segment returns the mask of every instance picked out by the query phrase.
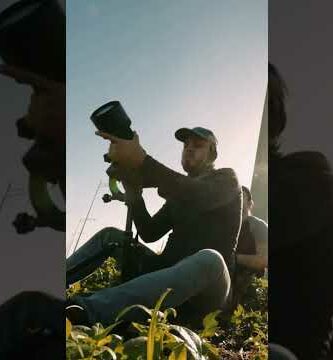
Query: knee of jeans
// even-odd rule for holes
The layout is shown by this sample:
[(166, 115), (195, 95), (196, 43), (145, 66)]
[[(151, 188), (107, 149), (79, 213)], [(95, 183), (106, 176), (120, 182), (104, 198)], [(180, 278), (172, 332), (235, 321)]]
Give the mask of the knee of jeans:
[(98, 232), (98, 235), (103, 238), (114, 239), (118, 239), (122, 237), (124, 233), (125, 232), (121, 230), (113, 227), (106, 227), (104, 228)]
[(223, 257), (219, 252), (213, 249), (203, 249), (198, 252), (198, 255), (203, 263), (206, 269), (210, 269), (212, 273), (218, 275), (226, 271), (227, 270), (227, 266)]
[(101, 242), (102, 247), (108, 248), (109, 247), (111, 243), (118, 242), (122, 242), (124, 237), (124, 231), (121, 230), (113, 227), (106, 227), (99, 231), (98, 236), (98, 237)]

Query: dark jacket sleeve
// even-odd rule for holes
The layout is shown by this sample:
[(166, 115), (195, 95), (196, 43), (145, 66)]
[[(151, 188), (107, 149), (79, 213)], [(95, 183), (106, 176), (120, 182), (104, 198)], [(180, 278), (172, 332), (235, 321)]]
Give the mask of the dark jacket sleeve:
[(133, 219), (139, 235), (143, 241), (148, 243), (156, 241), (168, 232), (172, 227), (168, 210), (168, 206), (166, 202), (161, 209), (152, 217), (150, 215), (146, 208), (144, 200), (141, 196), (133, 200), (132, 200), (130, 204), (132, 212)]
[(202, 212), (209, 211), (228, 204), (238, 196), (241, 190), (235, 173), (233, 169), (229, 168), (214, 170), (210, 173), (201, 177), (192, 178), (178, 173), (161, 164), (147, 155), (142, 166), (143, 181), (151, 187), (157, 187), (159, 195), (167, 200), (175, 200), (185, 206), (189, 206), (192, 210)]

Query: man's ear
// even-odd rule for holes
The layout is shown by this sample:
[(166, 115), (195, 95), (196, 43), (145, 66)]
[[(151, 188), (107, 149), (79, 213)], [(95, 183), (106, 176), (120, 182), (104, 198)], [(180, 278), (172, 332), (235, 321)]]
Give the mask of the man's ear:
[(217, 157), (217, 154), (215, 146), (213, 144), (210, 146), (210, 150), (208, 160), (213, 164)]

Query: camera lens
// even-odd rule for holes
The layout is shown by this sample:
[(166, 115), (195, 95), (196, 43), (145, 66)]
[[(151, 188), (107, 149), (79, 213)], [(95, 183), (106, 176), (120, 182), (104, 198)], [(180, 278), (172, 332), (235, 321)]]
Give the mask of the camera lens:
[(104, 114), (111, 110), (113, 107), (114, 109), (114, 105), (112, 104), (107, 104), (104, 106), (96, 112), (95, 116), (99, 116)]
[(119, 101), (112, 101), (103, 105), (94, 111), (91, 116), (92, 121), (98, 130), (102, 131), (124, 139), (133, 139), (133, 133), (130, 127), (131, 121), (122, 106)]

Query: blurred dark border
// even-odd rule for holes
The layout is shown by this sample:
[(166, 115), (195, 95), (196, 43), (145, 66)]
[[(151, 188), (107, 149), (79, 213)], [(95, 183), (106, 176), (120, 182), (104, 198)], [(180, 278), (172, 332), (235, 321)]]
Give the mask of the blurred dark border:
[[(333, 110), (332, 106), (333, 86), (332, 75), (333, 53), (332, 41), (333, 27), (332, 17), (333, 11), (333, 2), (329, 0), (320, 1), (310, 0), (269, 0), (269, 59), (284, 81), (286, 87), (285, 97), (286, 125), (275, 145), (276, 156), (270, 156), (269, 167), (269, 238), (270, 244), (269, 267), (269, 340), (291, 349), (300, 359), (333, 359), (332, 349), (333, 293), (333, 234), (332, 230), (333, 206), (333, 183), (332, 176), (333, 154), (332, 138), (333, 130)], [(276, 129), (272, 124), (277, 118), (277, 112), (270, 103), (269, 110), (270, 138)]]
[[(22, 358), (22, 353), (29, 358), (39, 359), (44, 358), (63, 358), (65, 350), (64, 336), (61, 329), (47, 335), (41, 332), (31, 337), (21, 336), (27, 330), (25, 324), (31, 320), (37, 323), (39, 318), (43, 324), (45, 319), (51, 319), (52, 325), (65, 328), (65, 319), (62, 310), (62, 301), (65, 297), (65, 231), (56, 231), (48, 227), (42, 228), (36, 228), (33, 232), (26, 234), (17, 234), (12, 223), (18, 213), (23, 211), (34, 213), (28, 191), (29, 173), (21, 160), (33, 142), (18, 136), (16, 125), (16, 121), (27, 113), (30, 102), (32, 91), (31, 87), (17, 83), (13, 80), (0, 75), (0, 162), (1, 166), (0, 177), (0, 315), (1, 322), (0, 341), (0, 358), (11, 359)], [(0, 12), (18, 1), (12, 0), (1, 0), (0, 5)], [(12, 348), (17, 352), (8, 354), (9, 342), (17, 339)], [(65, 205), (60, 193), (54, 197), (59, 198), (63, 210)], [(65, 0), (57, 0), (61, 7), (65, 12)], [(51, 310), (56, 307), (55, 311)]]
[[(18, 84), (14, 80), (0, 75), (0, 82), (0, 161), (1, 165), (0, 188), (0, 199), (1, 203), (0, 214), (0, 228), (1, 232), (0, 245), (0, 282), (1, 286), (0, 303), (19, 292), (23, 290), (39, 290), (46, 291), (58, 297), (64, 297), (65, 285), (65, 232), (55, 230), (48, 228), (38, 228), (33, 232), (22, 235), (17, 234), (12, 223), (18, 213), (25, 211), (29, 213), (34, 213), (29, 197), (28, 190), (29, 173), (22, 162), (23, 157), (33, 142), (18, 136), (16, 125), (16, 121), (27, 113), (32, 92), (31, 86)], [(0, 6), (0, 12), (17, 1), (13, 0), (2, 0)], [(59, 3), (64, 10), (64, 1), (60, 0)], [(61, 209), (65, 205), (60, 201)]]

